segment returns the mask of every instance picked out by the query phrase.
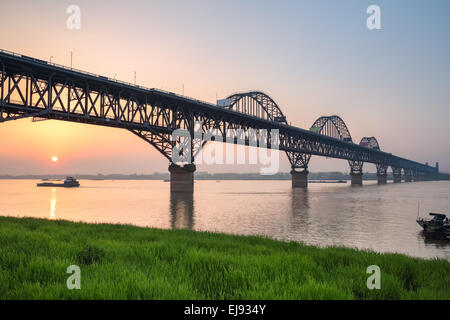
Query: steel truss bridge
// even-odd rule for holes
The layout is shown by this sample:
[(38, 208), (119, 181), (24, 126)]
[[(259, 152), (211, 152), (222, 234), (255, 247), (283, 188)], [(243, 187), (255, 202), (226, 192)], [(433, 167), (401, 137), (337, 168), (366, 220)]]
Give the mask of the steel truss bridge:
[[(248, 132), (252, 130), (259, 136), (260, 130), (265, 129), (270, 133), (265, 136), (267, 147), (271, 147), (273, 138), (270, 132), (275, 129), (279, 129), (279, 149), (285, 152), (291, 164), (293, 172), (300, 170), (307, 173), (308, 164), (312, 155), (349, 160), (352, 176), (362, 175), (363, 163), (372, 163), (376, 165), (379, 176), (385, 176), (388, 168), (392, 168), (394, 175), (401, 175), (403, 169), (406, 180), (436, 179), (438, 174), (438, 168), (399, 157), (382, 151), (375, 137), (364, 137), (359, 144), (354, 143), (348, 128), (340, 117), (336, 116), (321, 117), (315, 121), (309, 131), (289, 125), (284, 114), (272, 98), (261, 92), (240, 93), (229, 96), (221, 106), (160, 90), (142, 87), (54, 64), (45, 61), (6, 51), (0, 51), (0, 122), (30, 117), (34, 119), (53, 119), (126, 129), (148, 142), (171, 162), (169, 169), (174, 176), (183, 170), (172, 163), (172, 151), (179, 141), (172, 141), (172, 132), (177, 129), (185, 129), (194, 134), (195, 121), (201, 121), (203, 133), (210, 129), (223, 136), (225, 142), (228, 136), (236, 137), (239, 132), (244, 132), (244, 136), (231, 141), (238, 143), (251, 144)], [(191, 152), (193, 156), (205, 142), (197, 145), (192, 145)], [(191, 172), (195, 171), (195, 165), (184, 168)]]

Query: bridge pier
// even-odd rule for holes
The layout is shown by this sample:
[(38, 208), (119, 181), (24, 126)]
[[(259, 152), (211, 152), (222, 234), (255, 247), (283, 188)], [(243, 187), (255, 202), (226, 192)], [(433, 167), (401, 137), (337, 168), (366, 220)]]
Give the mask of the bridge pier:
[(361, 172), (352, 172), (350, 173), (351, 179), (351, 185), (354, 186), (362, 186), (363, 184), (363, 173)]
[(378, 184), (386, 184), (387, 182), (387, 174), (377, 174), (377, 178)]
[(404, 178), (405, 182), (412, 182), (413, 174), (412, 170), (408, 169), (404, 169), (405, 174)]
[(292, 180), (292, 188), (307, 188), (308, 184), (308, 170), (299, 171), (295, 171), (294, 168), (291, 172)]
[(194, 189), (194, 173), (197, 167), (193, 164), (187, 164), (182, 167), (171, 163), (168, 168), (170, 173), (170, 191), (174, 193), (193, 193)]
[(387, 172), (388, 166), (383, 163), (378, 163), (376, 164), (377, 172), (377, 178), (378, 184), (386, 184), (387, 182)]
[[(307, 154), (289, 151), (286, 151), (286, 154), (291, 164), (291, 168), (292, 188), (307, 188), (308, 184), (308, 169), (307, 171), (309, 161), (311, 157), (311, 154)], [(296, 171), (296, 169), (302, 169), (302, 171)]]
[(393, 176), (393, 182), (396, 183), (401, 183), (402, 179), (402, 168), (392, 166)]
[(351, 181), (351, 185), (354, 186), (362, 186), (363, 184), (363, 175), (362, 170), (363, 172), (363, 166), (364, 162), (356, 160), (349, 160)]
[(393, 177), (393, 182), (396, 183), (400, 183), (402, 182), (402, 178), (401, 174), (394, 174)]

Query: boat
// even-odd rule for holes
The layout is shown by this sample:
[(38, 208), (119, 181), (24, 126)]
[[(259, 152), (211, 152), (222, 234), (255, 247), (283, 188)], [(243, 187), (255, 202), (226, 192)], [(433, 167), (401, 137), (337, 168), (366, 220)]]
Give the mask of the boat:
[(69, 177), (71, 176), (67, 177), (66, 178), (63, 183), (47, 182), (38, 183), (37, 186), (40, 187), (64, 187), (68, 188), (73, 187), (79, 187), (80, 185), (80, 183), (73, 177)]
[(437, 238), (450, 240), (450, 222), (448, 218), (447, 218), (445, 214), (437, 213), (430, 213), (428, 214), (434, 218), (427, 220), (423, 218), (419, 218), (415, 221), (423, 228), (424, 235), (427, 237)]
[(347, 181), (343, 180), (309, 180), (309, 183), (347, 183)]

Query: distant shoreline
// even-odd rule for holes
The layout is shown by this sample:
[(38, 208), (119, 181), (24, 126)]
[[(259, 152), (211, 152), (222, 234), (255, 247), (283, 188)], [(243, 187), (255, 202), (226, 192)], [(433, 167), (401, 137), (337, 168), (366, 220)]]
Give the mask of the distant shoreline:
[[(170, 178), (169, 173), (155, 173), (153, 174), (99, 174), (95, 175), (87, 174), (65, 174), (51, 175), (47, 174), (37, 175), (0, 175), (0, 180), (30, 180), (53, 179), (63, 179), (67, 176), (72, 176), (82, 180), (166, 180)], [(209, 173), (200, 171), (195, 173), (195, 180), (291, 180), (291, 174), (288, 172), (282, 173), (278, 173), (274, 175), (261, 175), (257, 173)], [(349, 174), (340, 172), (310, 172), (308, 176), (309, 180), (330, 180), (334, 181), (343, 180), (350, 180)], [(364, 173), (363, 178), (365, 180), (376, 180), (377, 178), (376, 173)], [(392, 177), (388, 174), (388, 179)]]

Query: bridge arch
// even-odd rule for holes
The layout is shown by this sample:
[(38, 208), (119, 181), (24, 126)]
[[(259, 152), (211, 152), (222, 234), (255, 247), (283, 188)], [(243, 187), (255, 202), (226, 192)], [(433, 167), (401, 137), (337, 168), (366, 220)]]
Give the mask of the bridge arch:
[(370, 148), (376, 150), (381, 150), (378, 142), (376, 138), (374, 137), (363, 137), (361, 140), (359, 145), (365, 147)]
[(226, 103), (222, 106), (224, 107), (239, 112), (260, 118), (280, 123), (287, 124), (286, 118), (280, 108), (273, 99), (266, 94), (262, 92), (258, 91), (251, 91), (253, 92), (240, 93), (234, 94), (225, 99)]
[(336, 115), (330, 116), (323, 116), (317, 119), (313, 124), (310, 129), (310, 131), (328, 136), (351, 143), (352, 139), (350, 132), (347, 126), (344, 121), (340, 117)]

